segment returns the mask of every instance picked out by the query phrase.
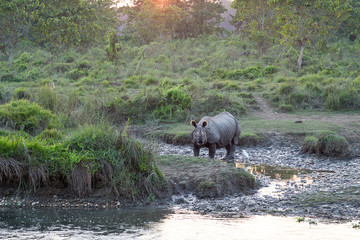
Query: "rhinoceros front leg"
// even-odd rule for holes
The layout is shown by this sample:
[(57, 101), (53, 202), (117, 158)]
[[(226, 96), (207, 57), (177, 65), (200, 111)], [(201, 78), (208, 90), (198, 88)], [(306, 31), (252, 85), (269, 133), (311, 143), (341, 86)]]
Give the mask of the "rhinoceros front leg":
[(193, 150), (194, 156), (199, 156), (200, 149), (201, 148), (196, 145), (193, 145)]
[(214, 143), (212, 144), (210, 144), (209, 149), (209, 157), (210, 159), (214, 159), (215, 154), (216, 150), (216, 144)]
[(230, 155), (231, 149), (230, 143), (229, 145), (226, 145), (225, 148), (227, 152), (225, 157), (222, 159), (228, 159)]

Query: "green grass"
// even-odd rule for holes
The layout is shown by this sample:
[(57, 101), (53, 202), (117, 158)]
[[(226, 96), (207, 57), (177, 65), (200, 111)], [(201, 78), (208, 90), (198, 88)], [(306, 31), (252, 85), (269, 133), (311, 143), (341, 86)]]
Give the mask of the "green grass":
[(295, 123), (294, 120), (257, 120), (253, 119), (249, 120), (245, 119), (240, 121), (240, 123), (244, 132), (257, 134), (260, 133), (279, 132), (285, 134), (291, 134), (295, 135), (304, 134), (310, 134), (325, 131), (341, 132), (342, 127), (338, 125), (324, 122), (322, 121), (304, 121), (299, 124)]
[(321, 191), (314, 193), (304, 193), (300, 194), (297, 198), (297, 202), (302, 205), (305, 206), (309, 206), (316, 207), (320, 205), (325, 204), (345, 203), (357, 206), (359, 206), (359, 204), (358, 200), (360, 196), (359, 191), (359, 187), (357, 186), (353, 186), (345, 189), (338, 189), (338, 191), (334, 192), (329, 192)]
[[(240, 124), (242, 128), (242, 132), (240, 138), (255, 138), (261, 140), (263, 134), (267, 134), (273, 132), (278, 132), (287, 135), (307, 135), (319, 133), (326, 131), (330, 131), (338, 133), (341, 133), (343, 127), (335, 124), (328, 123), (321, 121), (304, 121), (300, 124), (295, 123), (293, 120), (264, 120), (252, 117), (244, 117), (239, 120)], [(163, 138), (166, 136), (172, 139), (170, 141), (180, 142), (188, 141), (185, 143), (189, 143), (189, 137), (193, 129), (193, 128), (190, 124), (182, 123), (176, 123), (174, 124), (168, 124), (161, 128), (150, 133), (149, 134), (156, 137)]]
[[(17, 183), (22, 187), (36, 190), (42, 184), (51, 184), (50, 179), (64, 178), (80, 197), (90, 192), (92, 186), (95, 186), (96, 182), (101, 182), (112, 191), (115, 196), (136, 199), (152, 193), (151, 188), (155, 191), (157, 187), (161, 187), (161, 183), (164, 179), (162, 174), (156, 166), (152, 152), (145, 149), (140, 142), (127, 137), (124, 133), (107, 126), (84, 126), (65, 136), (60, 132), (54, 131), (44, 131), (41, 135), (34, 137), (23, 135), (12, 135), (0, 136), (0, 163), (2, 167), (0, 171), (0, 180)], [(149, 176), (159, 182), (159, 186), (148, 180)], [(88, 186), (83, 187), (88, 179), (91, 181)]]

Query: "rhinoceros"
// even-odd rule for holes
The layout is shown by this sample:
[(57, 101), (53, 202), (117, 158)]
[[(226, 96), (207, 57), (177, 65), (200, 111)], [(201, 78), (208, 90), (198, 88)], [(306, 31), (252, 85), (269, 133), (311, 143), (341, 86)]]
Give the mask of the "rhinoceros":
[(224, 159), (229, 160), (233, 160), (235, 156), (236, 145), (238, 144), (238, 140), (241, 132), (241, 128), (239, 123), (237, 119), (232, 115), (228, 112), (223, 112), (213, 117), (205, 116), (197, 124), (193, 119), (189, 123), (195, 127), (191, 134), (192, 139), (194, 156), (199, 156), (200, 148), (205, 147), (209, 148), (209, 158), (213, 159), (215, 155), (216, 149), (224, 147), (226, 148), (227, 153)]

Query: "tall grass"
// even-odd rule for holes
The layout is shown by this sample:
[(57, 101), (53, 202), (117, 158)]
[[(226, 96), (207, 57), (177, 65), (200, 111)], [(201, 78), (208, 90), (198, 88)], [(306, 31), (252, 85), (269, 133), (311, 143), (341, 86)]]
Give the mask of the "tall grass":
[(48, 141), (48, 137), (38, 138), (18, 136), (0, 136), (0, 163), (2, 167), (0, 171), (0, 181), (18, 183), (19, 187), (29, 188), (35, 190), (43, 184), (51, 184), (50, 179), (64, 178), (78, 196), (83, 196), (91, 191), (97, 183), (101, 182), (118, 197), (125, 197), (134, 199), (154, 194), (150, 189), (148, 180), (150, 176), (158, 182), (152, 186), (154, 191), (163, 187), (164, 181), (163, 175), (156, 166), (152, 152), (144, 148), (141, 143), (128, 137), (121, 132), (108, 126), (86, 126), (80, 128), (69, 136), (57, 142)]

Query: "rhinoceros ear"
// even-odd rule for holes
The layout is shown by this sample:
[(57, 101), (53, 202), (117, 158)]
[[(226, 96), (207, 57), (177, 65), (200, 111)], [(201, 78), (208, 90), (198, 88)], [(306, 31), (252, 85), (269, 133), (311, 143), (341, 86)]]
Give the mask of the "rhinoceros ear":
[(204, 121), (202, 126), (204, 127), (208, 125), (208, 122), (206, 120)]
[(190, 124), (196, 128), (197, 126), (196, 122), (193, 120), (192, 121), (191, 119)]

